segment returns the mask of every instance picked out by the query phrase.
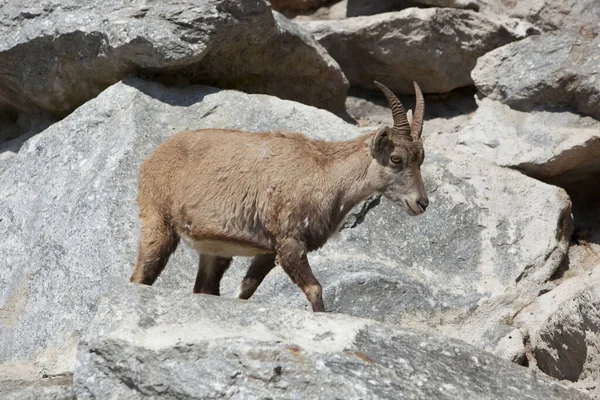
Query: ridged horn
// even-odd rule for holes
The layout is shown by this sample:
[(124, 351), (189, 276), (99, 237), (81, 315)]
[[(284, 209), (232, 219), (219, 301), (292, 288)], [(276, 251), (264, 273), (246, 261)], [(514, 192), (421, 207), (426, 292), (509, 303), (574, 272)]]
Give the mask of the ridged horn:
[(392, 130), (392, 134), (410, 135), (411, 129), (410, 125), (406, 116), (406, 111), (401, 103), (391, 90), (384, 85), (377, 81), (373, 81), (380, 89), (383, 92), (387, 99), (392, 113), (394, 124)]
[(424, 113), (424, 100), (422, 92), (419, 86), (416, 82), (413, 82), (415, 91), (416, 101), (415, 109), (412, 123), (411, 128), (411, 136), (416, 139), (421, 137), (423, 123)]

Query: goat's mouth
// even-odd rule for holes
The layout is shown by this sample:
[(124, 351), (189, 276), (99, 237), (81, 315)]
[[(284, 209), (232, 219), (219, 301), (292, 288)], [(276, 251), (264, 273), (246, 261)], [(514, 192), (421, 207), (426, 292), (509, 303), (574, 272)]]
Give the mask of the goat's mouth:
[(407, 213), (411, 216), (417, 216), (423, 214), (425, 211), (422, 206), (418, 203), (414, 202), (404, 199), (402, 203)]

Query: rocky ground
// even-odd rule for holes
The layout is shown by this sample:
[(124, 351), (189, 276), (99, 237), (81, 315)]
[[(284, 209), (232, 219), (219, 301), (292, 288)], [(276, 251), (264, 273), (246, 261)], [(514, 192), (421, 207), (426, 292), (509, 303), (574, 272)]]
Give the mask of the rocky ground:
[[(25, 1), (0, 4), (0, 303), (0, 399), (131, 398), (490, 398), (571, 399), (600, 398), (600, 5), (593, 0), (511, 2), (488, 0), (324, 0), (247, 0), (107, 1)], [(198, 257), (181, 245), (153, 288), (127, 284), (133, 267), (138, 230), (136, 203), (138, 167), (157, 145), (177, 131), (207, 127), (299, 131), (315, 139), (345, 140), (392, 122), (385, 99), (374, 89), (373, 80), (380, 80), (397, 92), (406, 107), (413, 108), (412, 80), (418, 81), (426, 94), (425, 162), (422, 168), (431, 203), (423, 217), (411, 218), (384, 198), (374, 197), (354, 210), (336, 238), (308, 258), (323, 287), (328, 314), (312, 315), (301, 293), (279, 268), (272, 271), (250, 302), (233, 300), (249, 260), (237, 259), (222, 281), (222, 298), (191, 294)]]

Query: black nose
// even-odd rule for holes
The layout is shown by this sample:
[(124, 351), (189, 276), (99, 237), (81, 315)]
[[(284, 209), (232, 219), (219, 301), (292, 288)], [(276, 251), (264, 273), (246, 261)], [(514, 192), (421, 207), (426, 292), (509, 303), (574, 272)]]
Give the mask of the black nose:
[(422, 208), (424, 212), (426, 210), (429, 204), (429, 201), (427, 197), (423, 197), (425, 198), (420, 198), (417, 202)]

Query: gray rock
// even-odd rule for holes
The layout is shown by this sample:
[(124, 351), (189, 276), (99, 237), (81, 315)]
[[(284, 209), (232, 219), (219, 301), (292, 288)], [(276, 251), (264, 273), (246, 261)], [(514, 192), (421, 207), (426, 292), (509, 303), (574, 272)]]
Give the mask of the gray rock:
[(4, 400), (75, 400), (75, 395), (73, 389), (73, 379), (72, 375), (63, 376), (43, 379), (34, 381), (18, 380), (10, 380), (0, 381), (0, 398)]
[(368, 0), (348, 0), (347, 5), (347, 16), (350, 17), (365, 15), (371, 15), (388, 12), (402, 10), (406, 8), (420, 6), (443, 7), (478, 10), (479, 7), (477, 1), (465, 0), (380, 0), (376, 1)]
[(516, 109), (528, 111), (540, 106), (549, 107), (564, 106), (581, 113), (600, 119), (600, 35), (591, 28), (580, 32), (562, 31), (535, 36), (504, 46), (488, 53), (479, 59), (472, 75), (475, 85), (484, 95), (507, 104)]
[(588, 380), (597, 381), (600, 377), (599, 371), (600, 359), (600, 320), (598, 314), (600, 303), (600, 268), (596, 267), (567, 278), (552, 290), (542, 295), (516, 315), (515, 324), (529, 332), (531, 346), (537, 367), (549, 375), (559, 379), (573, 381)]
[(597, 381), (600, 377), (600, 285), (589, 286), (577, 296), (562, 304), (558, 310), (548, 318), (536, 333), (536, 337), (531, 340), (538, 367), (547, 374), (558, 379), (565, 379), (571, 381), (586, 379)]
[(499, 341), (493, 352), (496, 355), (504, 359), (509, 360), (520, 365), (524, 365), (526, 361), (526, 352), (525, 343), (528, 336), (523, 335), (523, 332), (519, 329), (514, 329)]
[(234, 399), (280, 398), (285, 399), (327, 399), (336, 398), (397, 399), (451, 398), (488, 399), (524, 398), (533, 399), (586, 399), (584, 395), (542, 375), (536, 375), (524, 368), (455, 340), (436, 336), (423, 332), (402, 329), (368, 320), (333, 314), (319, 314), (203, 295), (168, 293), (145, 287), (118, 288), (114, 295), (101, 302), (96, 316), (79, 346), (74, 386), (78, 399), (139, 399), (143, 398)]
[[(584, 240), (580, 240), (578, 245), (572, 246), (569, 252), (570, 264), (569, 268), (561, 273), (559, 277), (551, 282), (553, 286), (516, 314), (513, 323), (519, 330), (526, 333), (529, 351), (529, 364), (558, 379), (574, 382), (576, 386), (597, 398), (600, 393), (598, 386), (600, 366), (600, 320), (597, 315), (600, 304), (600, 260), (595, 249), (596, 244), (587, 244)], [(584, 257), (580, 254), (583, 249)]]
[(41, 109), (63, 116), (128, 74), (142, 74), (173, 83), (197, 82), (258, 93), (266, 93), (333, 110), (342, 110), (348, 84), (337, 64), (310, 35), (281, 15), (272, 12), (267, 3), (261, 0), (235, 1), (230, 0), (124, 1), (116, 0), (97, 2), (89, 0), (40, 3), (32, 0), (3, 2), (0, 6), (0, 64), (0, 113), (30, 112)]
[[(16, 363), (31, 362), (31, 374), (72, 371), (75, 346), (95, 309), (98, 298), (110, 288), (127, 281), (133, 269), (138, 232), (135, 199), (139, 164), (165, 139), (179, 130), (214, 127), (254, 130), (298, 130), (315, 138), (341, 140), (356, 137), (361, 131), (326, 111), (268, 96), (216, 90), (198, 86), (178, 90), (134, 79), (116, 84), (61, 121), (27, 141), (0, 176), (0, 326), (0, 361), (8, 375)], [(432, 205), (423, 218), (410, 218), (399, 208), (383, 199), (356, 228), (346, 229), (320, 251), (311, 254), (310, 263), (324, 286), (326, 305), (330, 310), (437, 330), (492, 350), (499, 339), (512, 330), (505, 322), (524, 304), (532, 301), (542, 284), (555, 272), (565, 255), (570, 229), (570, 204), (565, 192), (506, 169), (455, 153), (428, 151), (424, 171)], [(268, 276), (256, 295), (256, 301), (305, 308), (304, 297), (278, 267)], [(197, 262), (197, 255), (182, 244), (156, 285), (169, 289), (192, 289)], [(222, 293), (227, 296), (235, 295), (249, 261), (240, 258), (225, 276)]]
[(336, 20), (304, 21), (299, 22), (311, 32), (339, 64), (352, 85), (375, 90), (373, 80), (379, 80), (398, 94), (413, 93), (412, 80), (417, 81), (425, 93), (444, 93), (460, 87), (472, 85), (470, 73), (479, 57), (495, 48), (524, 37), (530, 33), (530, 24), (499, 18), (491, 19), (472, 11), (446, 8), (433, 8), (425, 9), (411, 8), (398, 12)]
[(569, 187), (577, 184), (590, 176), (600, 173), (600, 121), (568, 112), (535, 111), (530, 113), (514, 110), (499, 102), (485, 98), (478, 101), (478, 108), (465, 127), (457, 135), (457, 146), (460, 150), (486, 159), (499, 165), (517, 169), (528, 175), (547, 182)]
[(548, 31), (560, 29), (572, 29), (576, 30), (586, 25), (595, 25), (600, 19), (600, 3), (596, 0), (538, 0), (516, 1), (476, 0), (481, 12), (490, 15), (504, 15), (529, 21), (544, 31)]

